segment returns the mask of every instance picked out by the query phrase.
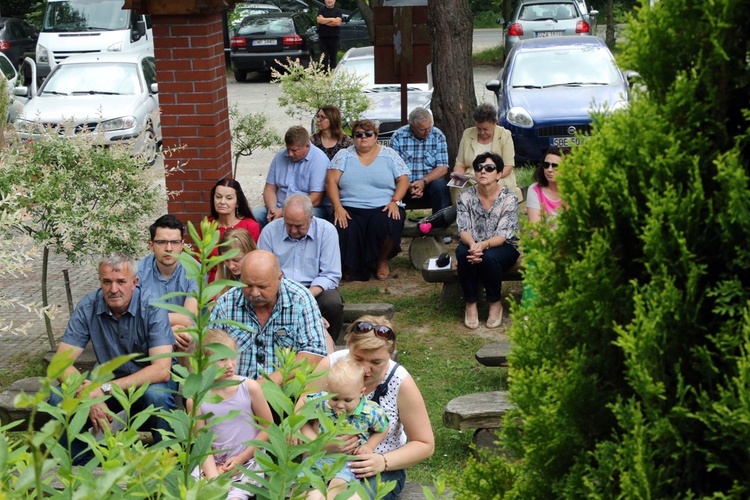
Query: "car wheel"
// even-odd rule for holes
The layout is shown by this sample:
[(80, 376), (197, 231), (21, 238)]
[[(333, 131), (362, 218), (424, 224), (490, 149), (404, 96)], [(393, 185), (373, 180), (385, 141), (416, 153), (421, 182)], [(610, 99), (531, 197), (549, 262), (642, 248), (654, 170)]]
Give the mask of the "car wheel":
[(247, 71), (245, 70), (241, 70), (235, 69), (233, 70), (235, 79), (238, 82), (245, 82), (247, 77)]
[(159, 152), (159, 145), (152, 125), (150, 123), (143, 134), (143, 146), (138, 154), (142, 157), (146, 164), (150, 166), (154, 165)]

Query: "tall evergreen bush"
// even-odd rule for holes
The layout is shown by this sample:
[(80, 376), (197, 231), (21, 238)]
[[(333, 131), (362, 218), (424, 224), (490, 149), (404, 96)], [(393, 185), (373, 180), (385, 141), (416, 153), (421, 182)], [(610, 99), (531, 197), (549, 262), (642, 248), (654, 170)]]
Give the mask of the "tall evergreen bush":
[[(468, 476), (495, 472), (514, 477), (498, 498), (750, 498), (750, 213), (748, 127), (750, 91), (750, 4), (741, 0), (661, 0), (653, 9), (643, 8), (631, 22), (620, 65), (639, 71), (648, 90), (634, 99), (628, 111), (598, 116), (591, 140), (564, 160), (559, 181), (568, 208), (557, 220), (555, 230), (537, 227), (537, 237), (524, 241), (528, 270), (526, 282), (536, 298), (514, 309), (510, 393), (518, 409), (507, 419), (502, 438), (511, 454), (506, 460), (484, 464), (472, 462)], [(458, 498), (476, 497), (467, 487)]]

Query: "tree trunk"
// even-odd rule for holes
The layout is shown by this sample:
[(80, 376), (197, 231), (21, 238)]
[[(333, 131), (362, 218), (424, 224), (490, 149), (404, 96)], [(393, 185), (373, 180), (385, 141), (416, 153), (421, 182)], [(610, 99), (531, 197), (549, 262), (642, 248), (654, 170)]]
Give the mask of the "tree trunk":
[[(48, 274), (49, 252), (49, 247), (45, 245), (43, 250), (42, 273), (41, 281), (42, 293), (42, 304), (45, 308), (49, 306), (48, 295), (47, 280)], [(56, 350), (56, 347), (51, 322), (49, 317), (45, 312), (44, 317), (46, 330), (48, 335), (48, 339), (52, 350)]]
[(442, 0), (428, 2), (429, 28), (433, 42), (432, 51), (433, 56), (432, 69), (434, 88), (431, 106), (435, 124), (446, 135), (450, 165), (454, 163), (461, 137), (465, 129), (473, 125), (472, 114), (477, 104), (473, 79), (472, 54), (473, 17), (468, 0)]
[(357, 0), (357, 5), (367, 26), (371, 42), (374, 44), (374, 30), (373, 9), (376, 7), (383, 6), (384, 0), (361, 0)]
[(605, 42), (610, 49), (614, 50), (616, 42), (615, 30), (614, 15), (614, 0), (607, 0), (606, 5), (606, 27)]

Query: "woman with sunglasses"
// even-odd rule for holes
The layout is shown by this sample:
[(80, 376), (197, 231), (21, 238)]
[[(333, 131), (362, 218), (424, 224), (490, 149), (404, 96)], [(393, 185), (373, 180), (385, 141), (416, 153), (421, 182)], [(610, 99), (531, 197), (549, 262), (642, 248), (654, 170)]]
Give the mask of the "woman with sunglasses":
[(408, 178), (409, 170), (401, 157), (391, 148), (378, 144), (377, 126), (370, 120), (358, 120), (353, 125), (354, 146), (338, 152), (328, 167), (326, 182), (326, 192), (332, 206), (334, 222), (338, 232), (344, 276), (354, 280), (367, 281), (374, 270), (378, 279), (388, 279), (390, 272), (387, 261), (400, 251), (400, 240), (405, 218), (405, 212), (401, 202), (410, 186)]
[(533, 175), (534, 182), (529, 188), (527, 192), (527, 212), (529, 221), (533, 223), (541, 221), (544, 213), (545, 217), (553, 217), (557, 215), (558, 210), (562, 204), (562, 200), (559, 193), (558, 186), (556, 181), (557, 169), (563, 156), (570, 153), (570, 148), (563, 148), (556, 146), (552, 146), (547, 151), (542, 162), (539, 163)]
[(311, 138), (312, 144), (322, 150), (330, 160), (342, 149), (349, 148), (352, 144), (352, 139), (346, 135), (342, 127), (342, 123), (340, 111), (336, 106), (330, 105), (326, 105), (319, 109), (315, 117), (317, 130)]
[[(517, 187), (514, 169), (515, 152), (511, 132), (498, 124), (498, 109), (490, 103), (482, 103), (475, 110), (473, 114), (475, 126), (465, 130), (461, 138), (453, 172), (457, 174), (474, 175), (472, 164), (477, 155), (487, 152), (495, 153), (505, 160), (499, 179), (500, 185), (508, 187), (521, 201), (522, 197), (521, 189)], [(454, 204), (460, 190), (454, 188), (450, 191)]]
[[(396, 334), (387, 318), (366, 315), (351, 324), (347, 330), (345, 338), (348, 349), (335, 352), (322, 359), (315, 371), (325, 371), (348, 355), (365, 369), (365, 393), (367, 398), (379, 403), (389, 417), (388, 434), (372, 453), (353, 456), (348, 463), (350, 470), (358, 477), (368, 481), (374, 492), (376, 477), (379, 473), (381, 481), (397, 481), (396, 487), (385, 499), (397, 499), (406, 481), (406, 469), (430, 457), (434, 452), (434, 436), (422, 394), (407, 370), (392, 360), (391, 356), (395, 349)], [(352, 455), (358, 444), (359, 437), (355, 436), (341, 436), (343, 445), (332, 445), (328, 451), (334, 453), (338, 452)]]
[(503, 310), (500, 302), (503, 272), (509, 270), (515, 263), (519, 256), (517, 248), (517, 235), (519, 227), (517, 210), (518, 198), (506, 187), (497, 183), (504, 163), (500, 156), (494, 153), (487, 152), (477, 156), (472, 163), (477, 180), (477, 184), (463, 191), (458, 198), (457, 211), (457, 220), (460, 241), (456, 251), (458, 275), (466, 305), (464, 323), (470, 329), (478, 329), (479, 323), (477, 304), (480, 292), (479, 281), (483, 285), (489, 305), (489, 316), (486, 324), (487, 328), (495, 328), (501, 326)]

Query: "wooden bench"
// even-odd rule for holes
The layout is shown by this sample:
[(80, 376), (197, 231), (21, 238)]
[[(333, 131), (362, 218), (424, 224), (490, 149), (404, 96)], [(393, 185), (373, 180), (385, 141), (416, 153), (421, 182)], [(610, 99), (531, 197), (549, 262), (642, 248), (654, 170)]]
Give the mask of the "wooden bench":
[(474, 429), (473, 442), (478, 448), (485, 448), (494, 449), (495, 433), (500, 429), (505, 414), (515, 406), (508, 400), (508, 391), (496, 391), (492, 392), (483, 392), (466, 395), (455, 398), (447, 404), (443, 414), (443, 422), (449, 429), (464, 430)]
[(402, 237), (412, 237), (409, 247), (409, 257), (411, 262), (415, 269), (421, 269), (426, 260), (432, 257), (436, 257), (447, 250), (446, 244), (442, 241), (444, 237), (449, 236), (456, 239), (458, 235), (458, 229), (455, 223), (446, 228), (440, 228), (432, 229), (427, 235), (423, 235), (419, 229), (419, 223), (406, 219), (402, 233)]
[(390, 320), (393, 318), (395, 311), (393, 304), (385, 303), (344, 303), (344, 310), (342, 331), (337, 340), (337, 345), (345, 345), (344, 334), (351, 323), (364, 315), (379, 316), (383, 316)]
[[(424, 262), (421, 269), (422, 276), (425, 281), (431, 283), (443, 283), (441, 299), (444, 302), (454, 302), (458, 300), (462, 297), (462, 292), (458, 278), (458, 273), (455, 262), (455, 256), (451, 256), (451, 266), (443, 269), (429, 269), (430, 259)], [(519, 258), (515, 265), (507, 272), (503, 274), (503, 281), (523, 281), (523, 272), (522, 258)]]
[(482, 365), (490, 367), (507, 367), (507, 357), (510, 351), (510, 340), (502, 340), (485, 345), (478, 350), (475, 355), (476, 360)]

